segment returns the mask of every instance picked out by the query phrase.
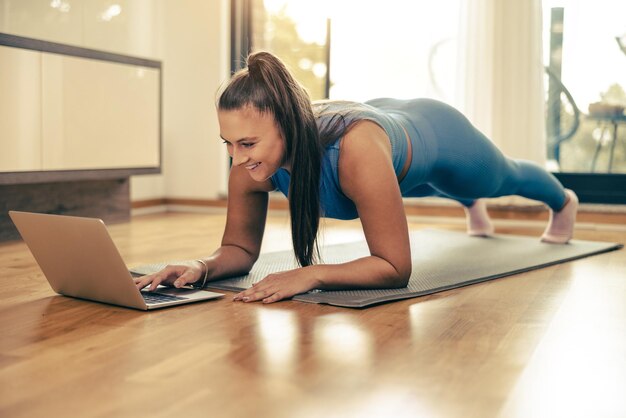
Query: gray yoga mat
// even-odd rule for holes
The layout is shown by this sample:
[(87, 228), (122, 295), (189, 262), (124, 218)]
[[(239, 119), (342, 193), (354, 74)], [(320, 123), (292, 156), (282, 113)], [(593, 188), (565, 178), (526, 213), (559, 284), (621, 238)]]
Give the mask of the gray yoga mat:
[[(323, 303), (337, 306), (359, 308), (391, 301), (421, 296), (502, 277), (621, 248), (622, 244), (573, 240), (565, 246), (542, 243), (537, 237), (498, 235), (488, 238), (469, 237), (466, 233), (451, 231), (426, 229), (410, 233), (413, 268), (408, 287), (397, 289), (323, 291), (317, 290), (294, 296), (293, 300), (314, 303)], [(292, 251), (262, 254), (248, 275), (212, 282), (207, 286), (213, 289), (233, 291), (240, 291), (248, 288), (271, 273), (292, 269), (297, 266)], [(338, 264), (370, 254), (364, 241), (321, 248), (322, 261), (327, 264)], [(145, 274), (159, 270), (165, 264), (156, 264), (131, 269), (135, 273)]]

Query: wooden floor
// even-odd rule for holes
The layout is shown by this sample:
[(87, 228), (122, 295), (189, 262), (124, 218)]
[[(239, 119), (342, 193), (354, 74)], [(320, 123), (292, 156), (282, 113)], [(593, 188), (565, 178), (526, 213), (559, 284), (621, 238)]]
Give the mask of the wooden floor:
[[(626, 407), (626, 251), (621, 250), (433, 295), (357, 310), (287, 301), (271, 305), (234, 303), (229, 298), (151, 312), (142, 312), (54, 295), (23, 242), (0, 243), (0, 417), (12, 417), (286, 417), (292, 418), (350, 417), (625, 417)], [(110, 225), (111, 234), (129, 266), (164, 260), (198, 258), (218, 246), (225, 218), (220, 214), (165, 214), (134, 217), (130, 223)], [(262, 250), (289, 249), (288, 221), (283, 214), (272, 215)], [(358, 222), (326, 222), (324, 243), (348, 242), (363, 238)], [(576, 230), (577, 239), (626, 242), (626, 228), (614, 225), (609, 228)], [(540, 236), (541, 228), (525, 226), (501, 228), (499, 232)], [(435, 225), (446, 229), (462, 229), (461, 223)], [(428, 225), (411, 223), (411, 228), (420, 229)]]

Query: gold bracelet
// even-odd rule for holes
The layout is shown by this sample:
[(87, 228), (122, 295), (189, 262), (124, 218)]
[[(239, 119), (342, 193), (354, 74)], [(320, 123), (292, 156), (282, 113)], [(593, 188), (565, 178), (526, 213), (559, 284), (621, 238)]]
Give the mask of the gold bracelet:
[(201, 285), (198, 286), (196, 283), (193, 283), (192, 286), (197, 288), (200, 289), (204, 288), (205, 285), (208, 277), (208, 267), (207, 263), (203, 260), (202, 259), (198, 259), (194, 261), (196, 261), (200, 263), (204, 266), (204, 277)]

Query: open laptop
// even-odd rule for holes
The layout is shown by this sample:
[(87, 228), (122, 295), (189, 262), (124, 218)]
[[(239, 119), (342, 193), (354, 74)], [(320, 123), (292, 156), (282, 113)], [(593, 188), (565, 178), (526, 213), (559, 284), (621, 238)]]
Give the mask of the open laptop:
[(147, 310), (218, 298), (225, 295), (203, 290), (180, 289), (161, 286), (154, 292), (138, 291), (132, 277), (101, 219), (91, 218), (9, 211), (10, 216), (54, 291), (63, 295), (143, 310)]

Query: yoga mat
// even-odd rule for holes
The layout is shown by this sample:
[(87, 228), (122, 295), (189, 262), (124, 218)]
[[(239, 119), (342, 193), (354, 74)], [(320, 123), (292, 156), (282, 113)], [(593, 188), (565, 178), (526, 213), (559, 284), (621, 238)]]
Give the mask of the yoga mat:
[[(462, 232), (427, 229), (412, 232), (410, 236), (413, 267), (409, 283), (406, 288), (394, 289), (330, 291), (317, 290), (294, 296), (293, 300), (314, 303), (321, 303), (345, 307), (361, 308), (385, 302), (421, 296), (515, 274), (621, 248), (622, 244), (573, 240), (565, 246), (543, 243), (536, 237), (498, 235), (488, 238), (470, 237)], [(263, 253), (248, 275), (211, 282), (206, 286), (212, 289), (235, 291), (245, 290), (271, 273), (292, 269), (297, 266), (292, 251)], [(370, 255), (365, 241), (352, 243), (329, 246), (320, 249), (324, 264), (337, 264)], [(137, 267), (131, 271), (142, 274), (158, 271), (166, 263)]]

